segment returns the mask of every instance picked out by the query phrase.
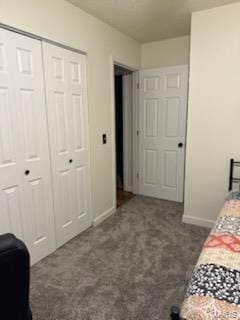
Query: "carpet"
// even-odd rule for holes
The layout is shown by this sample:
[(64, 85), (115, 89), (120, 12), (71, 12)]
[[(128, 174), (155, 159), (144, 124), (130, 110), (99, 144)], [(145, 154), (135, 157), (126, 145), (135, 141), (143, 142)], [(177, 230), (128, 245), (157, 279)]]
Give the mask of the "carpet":
[(117, 210), (116, 214), (97, 227), (88, 230), (81, 234), (49, 256), (32, 267), (31, 272), (31, 304), (34, 320), (168, 320), (170, 305), (182, 303), (186, 286), (198, 257), (203, 243), (209, 232), (209, 229), (183, 224), (181, 221), (183, 210), (182, 204), (139, 196), (136, 196)]

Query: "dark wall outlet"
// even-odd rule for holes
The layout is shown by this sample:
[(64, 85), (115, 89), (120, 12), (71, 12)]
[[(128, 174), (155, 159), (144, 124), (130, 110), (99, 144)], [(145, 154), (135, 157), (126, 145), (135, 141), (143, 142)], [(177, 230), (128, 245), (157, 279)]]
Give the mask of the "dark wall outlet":
[(107, 136), (108, 135), (104, 134), (102, 136), (102, 142), (103, 144), (107, 144)]

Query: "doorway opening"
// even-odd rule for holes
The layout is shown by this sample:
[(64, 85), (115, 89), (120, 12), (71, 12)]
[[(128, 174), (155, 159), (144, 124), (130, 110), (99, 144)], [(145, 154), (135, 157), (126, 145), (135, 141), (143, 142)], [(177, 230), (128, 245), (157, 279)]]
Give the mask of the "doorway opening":
[(133, 150), (132, 146), (133, 126), (133, 101), (132, 103), (133, 92), (132, 85), (133, 81), (132, 76), (133, 72), (121, 66), (115, 64), (114, 66), (115, 112), (115, 135), (116, 139), (115, 143), (116, 147), (116, 183), (117, 207), (121, 206), (128, 201), (134, 196), (133, 191)]

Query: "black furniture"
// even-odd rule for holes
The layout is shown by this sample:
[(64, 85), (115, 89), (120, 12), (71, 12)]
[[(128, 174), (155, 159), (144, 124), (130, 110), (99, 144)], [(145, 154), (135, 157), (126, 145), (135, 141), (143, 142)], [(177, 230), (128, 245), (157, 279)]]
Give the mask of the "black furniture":
[(234, 182), (235, 183), (238, 183), (240, 188), (240, 178), (238, 177), (234, 177), (234, 170), (236, 167), (240, 167), (240, 161), (235, 161), (234, 159), (230, 159), (230, 166), (229, 183), (229, 191), (231, 191), (233, 187)]
[(5, 320), (31, 320), (32, 318), (29, 302), (29, 293), (30, 271), (30, 259), (28, 251), (24, 243), (11, 234), (6, 234), (4, 235), (0, 235), (0, 319)]
[(171, 312), (170, 316), (171, 320), (180, 320), (180, 310), (178, 306), (173, 305), (171, 308)]

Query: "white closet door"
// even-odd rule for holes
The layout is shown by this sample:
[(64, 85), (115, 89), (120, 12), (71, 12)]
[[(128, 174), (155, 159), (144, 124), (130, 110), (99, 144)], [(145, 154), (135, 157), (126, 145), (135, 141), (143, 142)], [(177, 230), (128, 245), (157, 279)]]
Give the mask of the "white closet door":
[(23, 239), (22, 219), (23, 207), (22, 201), (23, 197), (22, 183), (23, 177), (22, 151), (19, 141), (20, 124), (18, 120), (18, 108), (15, 99), (15, 93), (12, 76), (15, 71), (12, 62), (15, 58), (9, 38), (9, 33), (1, 29), (0, 30), (0, 211), (0, 233), (11, 232), (15, 234), (19, 238)]
[(92, 221), (91, 212), (90, 184), (90, 171), (88, 117), (86, 76), (86, 65), (85, 56), (47, 43), (43, 43), (43, 49), (46, 85), (47, 97), (47, 105), (51, 146), (50, 144), (52, 165), (54, 192), (55, 217), (56, 225), (57, 246), (60, 246), (84, 230), (91, 226)]
[(49, 153), (44, 86), (41, 49), (41, 42), (6, 30), (0, 29), (0, 189), (0, 202), (1, 210), (0, 233), (11, 232), (23, 240), (30, 250), (32, 264), (55, 250), (54, 222), (51, 181)]

